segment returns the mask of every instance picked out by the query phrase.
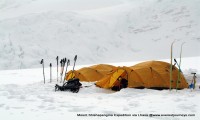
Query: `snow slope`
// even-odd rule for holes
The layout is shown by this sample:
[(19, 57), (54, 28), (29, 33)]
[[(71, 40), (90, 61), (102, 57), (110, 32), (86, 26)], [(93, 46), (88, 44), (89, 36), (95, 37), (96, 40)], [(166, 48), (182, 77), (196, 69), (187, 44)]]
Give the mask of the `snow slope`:
[[(49, 84), (49, 69), (45, 69), (46, 80), (46, 84), (43, 83), (42, 69), (30, 69), (12, 70), (8, 70), (0, 71), (1, 80), (0, 81), (0, 118), (6, 120), (53, 120), (57, 119), (90, 120), (111, 120), (115, 119), (120, 120), (159, 120), (198, 120), (200, 116), (199, 112), (200, 110), (200, 106), (199, 102), (200, 96), (200, 90), (197, 88), (200, 84), (199, 80), (200, 76), (199, 71), (200, 66), (195, 66), (199, 69), (195, 69), (188, 67), (199, 61), (199, 58), (190, 58), (188, 59), (183, 59), (183, 72), (189, 82), (192, 78), (191, 72), (197, 72), (198, 83), (195, 90), (191, 90), (187, 89), (177, 91), (177, 93), (175, 89), (170, 92), (169, 90), (162, 90), (162, 91), (146, 89), (137, 89), (129, 88), (123, 89), (119, 92), (115, 92), (107, 89), (98, 88), (91, 82), (82, 82), (83, 86), (92, 86), (90, 87), (84, 87), (80, 89), (79, 93), (77, 93), (54, 91), (54, 87), (57, 82), (56, 77), (56, 68), (53, 69), (53, 82)], [(131, 63), (113, 63), (113, 65), (124, 66), (124, 65), (129, 66), (137, 64), (133, 62)], [(156, 116), (150, 117), (150, 114), (157, 115), (177, 115), (175, 116)], [(85, 66), (77, 66), (76, 69), (81, 68)], [(123, 114), (129, 115), (133, 116), (119, 116)], [(78, 114), (86, 115), (88, 116), (78, 116)], [(90, 116), (91, 113), (94, 116)], [(72, 66), (69, 67), (72, 69)], [(148, 116), (141, 116), (146, 115)]]
[(0, 5), (0, 69), (10, 69), (33, 68), (40, 67), (39, 61), (43, 58), (45, 59), (46, 67), (51, 62), (55, 62), (55, 56), (66, 57), (72, 60), (75, 54), (78, 54), (79, 64), (87, 64), (132, 61), (156, 59), (164, 59), (169, 58), (169, 50), (171, 42), (176, 40), (174, 54), (176, 58), (179, 57), (180, 45), (184, 40), (186, 43), (183, 48), (183, 57), (200, 56), (199, 52), (195, 52), (200, 50), (200, 28), (199, 24), (200, 16), (200, 0), (113, 0), (83, 0), (55, 0), (1, 0)]

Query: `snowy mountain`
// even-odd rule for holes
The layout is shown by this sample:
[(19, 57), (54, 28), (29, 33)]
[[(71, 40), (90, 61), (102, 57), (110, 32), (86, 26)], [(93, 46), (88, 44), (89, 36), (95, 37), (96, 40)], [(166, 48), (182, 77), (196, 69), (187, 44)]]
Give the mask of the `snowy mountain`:
[(55, 56), (66, 57), (72, 60), (76, 53), (78, 56), (78, 64), (85, 64), (104, 63), (128, 61), (148, 60), (153, 59), (167, 59), (170, 55), (170, 43), (175, 40), (179, 41), (174, 44), (174, 57), (179, 58), (180, 46), (182, 42), (187, 42), (183, 47), (183, 57), (200, 56), (199, 49), (200, 51), (200, 23), (199, 25), (200, 17), (200, 0), (113, 0), (84, 0), (84, 2), (81, 0), (45, 0), (41, 1), (37, 0), (1, 0), (0, 5), (0, 69), (14, 69), (40, 67), (39, 61), (43, 58), (46, 65), (52, 62), (55, 67)]

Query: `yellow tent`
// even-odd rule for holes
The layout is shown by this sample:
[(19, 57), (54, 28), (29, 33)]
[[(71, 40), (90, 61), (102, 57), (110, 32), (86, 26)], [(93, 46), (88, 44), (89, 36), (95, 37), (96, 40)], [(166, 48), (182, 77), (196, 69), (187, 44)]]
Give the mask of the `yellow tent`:
[(75, 77), (75, 78), (79, 78), (81, 82), (82, 81), (88, 81), (86, 82), (96, 81), (102, 78), (103, 76), (102, 74), (94, 69), (87, 67), (81, 69), (79, 70), (75, 70), (72, 74), (72, 71), (69, 71), (66, 76), (66, 80), (68, 80)]
[[(170, 64), (165, 62), (157, 61), (149, 61), (147, 62), (139, 63), (139, 64), (129, 67), (119, 67), (111, 74), (107, 77), (100, 80), (96, 82), (96, 85), (103, 88), (111, 88), (117, 84), (118, 84), (118, 77), (120, 76), (125, 79), (128, 80), (128, 87), (137, 88), (151, 88), (160, 89), (169, 88), (170, 84), (169, 85), (170, 71)], [(174, 65), (173, 70), (173, 74), (172, 72), (173, 77), (172, 88), (176, 88), (176, 85), (178, 77), (178, 70)], [(188, 85), (182, 73), (181, 72), (180, 78), (179, 89), (187, 88), (189, 86)]]
[(112, 88), (114, 85), (119, 84), (117, 80), (120, 76), (123, 78), (127, 78), (127, 72), (124, 68), (126, 67), (118, 67), (118, 68), (114, 70), (116, 71), (114, 71), (110, 74), (109, 74), (105, 77), (96, 82), (96, 85), (103, 88)]
[(107, 75), (111, 73), (115, 70), (116, 70), (117, 67), (111, 65), (105, 64), (97, 64), (99, 65), (94, 65), (89, 67), (96, 70), (99, 72), (104, 75)]
[[(141, 78), (142, 82), (144, 83), (144, 87), (149, 88), (169, 88), (170, 84), (170, 64), (166, 62), (158, 61), (148, 61), (146, 62), (140, 63), (131, 67), (134, 71), (136, 71)], [(174, 66), (173, 65), (172, 78), (172, 88), (176, 88), (178, 77), (178, 68)], [(183, 74), (181, 72), (180, 77), (180, 82), (178, 88), (179, 86), (179, 89), (187, 88), (188, 86), (188, 84), (185, 79)]]
[(67, 74), (65, 79), (68, 80), (74, 77), (77, 78), (81, 79), (79, 80), (81, 81), (85, 81), (90, 82), (97, 81), (109, 74), (116, 69), (116, 67), (111, 65), (103, 64), (98, 64), (100, 65), (95, 65), (88, 67), (83, 68), (78, 70), (75, 70), (72, 74), (72, 71), (69, 71)]
[[(115, 86), (119, 84), (119, 81), (117, 79), (120, 77), (124, 79), (128, 80), (128, 87), (135, 87), (135, 88), (139, 87), (143, 87), (144, 85), (140, 78), (140, 76), (132, 69), (128, 67), (124, 67), (126, 66), (122, 67), (119, 67), (114, 71), (107, 77), (103, 78), (100, 80), (96, 82), (96, 85), (103, 88), (113, 88), (111, 87)], [(138, 79), (130, 80), (133, 78), (137, 78)]]

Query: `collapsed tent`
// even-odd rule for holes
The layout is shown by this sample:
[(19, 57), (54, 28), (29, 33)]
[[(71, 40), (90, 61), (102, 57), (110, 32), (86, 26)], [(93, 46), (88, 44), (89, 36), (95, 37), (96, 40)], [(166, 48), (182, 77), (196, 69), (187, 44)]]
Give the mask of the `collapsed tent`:
[[(165, 62), (157, 61), (150, 61), (146, 62), (140, 63), (139, 64), (129, 67), (118, 67), (113, 73), (108, 76), (107, 76), (96, 82), (96, 85), (102, 88), (113, 88), (114, 86), (118, 86), (120, 81), (117, 79), (120, 77), (127, 80), (128, 82), (128, 87), (133, 88), (145, 88), (164, 89), (168, 89), (170, 85), (170, 64)], [(172, 88), (176, 88), (178, 77), (178, 69), (174, 66), (173, 65), (172, 78)], [(180, 80), (178, 88), (179, 89), (187, 88), (189, 86), (188, 85), (182, 73), (180, 75)]]
[(108, 74), (115, 70), (116, 68), (115, 66), (104, 64), (98, 64), (100, 65), (96, 65), (88, 67), (82, 68), (78, 70), (70, 71), (68, 72), (65, 79), (68, 80), (72, 78), (79, 78), (81, 82), (82, 81), (91, 82), (97, 81), (104, 77)]

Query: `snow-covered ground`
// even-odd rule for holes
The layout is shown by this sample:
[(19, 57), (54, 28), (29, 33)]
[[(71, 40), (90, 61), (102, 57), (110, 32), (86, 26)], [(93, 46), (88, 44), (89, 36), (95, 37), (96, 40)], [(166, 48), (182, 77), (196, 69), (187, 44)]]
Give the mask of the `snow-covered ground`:
[[(196, 57), (197, 58), (184, 58), (182, 61), (182, 70), (188, 81), (190, 84), (192, 77), (191, 72), (197, 72), (197, 79), (198, 77), (197, 85), (195, 90), (186, 89), (177, 91), (162, 90), (162, 91), (146, 89), (139, 89), (127, 88), (117, 92), (96, 87), (93, 82), (82, 82), (83, 86), (91, 86), (89, 87), (84, 87), (80, 89), (79, 93), (77, 93), (54, 91), (54, 87), (57, 82), (56, 77), (56, 68), (53, 68), (53, 82), (49, 84), (49, 69), (45, 68), (46, 84), (43, 83), (43, 79), (42, 68), (38, 69), (5, 70), (0, 72), (1, 79), (0, 82), (0, 118), (6, 120), (47, 120), (64, 119), (83, 120), (87, 119), (92, 120), (109, 120), (114, 119), (123, 120), (159, 120), (199, 120), (200, 102), (199, 103), (200, 95), (199, 87), (200, 83), (199, 77), (200, 67), (198, 63), (200, 58)], [(121, 63), (112, 63), (113, 65), (120, 66), (131, 66), (139, 62)], [(157, 115), (176, 115), (174, 116), (158, 116), (150, 117), (150, 114)], [(85, 66), (77, 66), (74, 68), (78, 69)], [(127, 116), (118, 116), (126, 113)], [(88, 115), (86, 116), (77, 116), (79, 115)], [(71, 65), (68, 69), (72, 69)], [(140, 115), (149, 115), (147, 116), (142, 116)], [(163, 61), (169, 61), (168, 59)]]
[[(109, 120), (113, 119), (122, 120), (138, 120), (199, 120), (200, 102), (200, 91), (198, 88), (200, 84), (200, 48), (200, 0), (0, 0), (0, 102), (0, 120), (53, 120), (57, 119), (82, 120)], [(192, 79), (191, 72), (197, 72), (197, 84), (196, 89), (192, 91), (188, 89), (177, 91), (141, 89), (126, 88), (118, 92), (113, 91), (96, 87), (93, 83), (82, 82), (83, 86), (91, 85), (91, 87), (84, 87), (77, 93), (54, 91), (54, 87), (56, 83), (56, 56), (62, 57), (66, 57), (73, 61), (74, 54), (78, 56), (76, 69), (98, 63), (107, 63), (118, 66), (131, 66), (139, 62), (147, 60), (161, 60), (169, 62), (170, 50), (170, 45), (175, 39), (174, 49), (174, 56), (179, 62), (180, 45), (185, 42), (183, 49), (182, 70), (189, 84)], [(45, 68), (46, 84), (43, 83), (42, 69), (39, 63), (42, 58), (45, 60)], [(50, 61), (53, 65), (53, 82), (49, 84), (49, 66)], [(152, 117), (151, 115), (161, 115)], [(124, 114), (127, 116), (119, 116)]]
[(0, 0), (0, 69), (11, 69), (32, 68), (36, 68), (40, 67), (39, 61), (44, 57), (46, 64), (55, 61), (56, 56), (65, 57), (72, 59), (76, 53), (81, 61), (77, 64), (88, 64), (114, 62), (124, 62), (154, 59), (168, 59), (170, 55), (170, 45), (172, 41), (177, 40), (174, 46), (174, 57), (179, 58), (180, 46), (182, 42), (187, 42), (183, 47), (183, 57), (200, 56), (200, 53), (195, 51), (200, 51), (200, 23), (199, 25), (200, 17), (200, 0), (83, 0), (57, 0)]
[[(123, 89), (119, 92), (115, 92), (108, 90), (102, 89), (94, 86), (80, 89), (79, 93), (61, 92), (55, 92), (54, 89), (55, 83), (42, 84), (42, 82), (38, 82), (30, 84), (24, 85), (10, 84), (4, 85), (0, 85), (0, 99), (1, 97), (0, 106), (0, 115), (1, 119), (8, 120), (45, 120), (66, 119), (81, 120), (85, 119), (98, 120), (112, 119), (127, 120), (137, 119), (168, 120), (198, 120), (200, 116), (199, 112), (200, 110), (199, 100), (200, 98), (199, 90), (192, 91), (188, 90), (183, 90), (176, 92), (175, 90), (171, 91), (165, 90), (161, 91), (144, 89), (143, 90), (130, 88)], [(182, 114), (186, 115), (193, 114), (196, 116), (181, 116), (175, 117), (171, 116), (167, 117), (139, 117), (141, 116), (133, 117), (134, 116), (126, 117), (91, 117), (89, 114), (138, 114)], [(76, 115), (78, 114), (88, 114), (89, 115), (87, 117), (81, 117)], [(91, 83), (83, 83), (83, 85), (93, 84)]]

